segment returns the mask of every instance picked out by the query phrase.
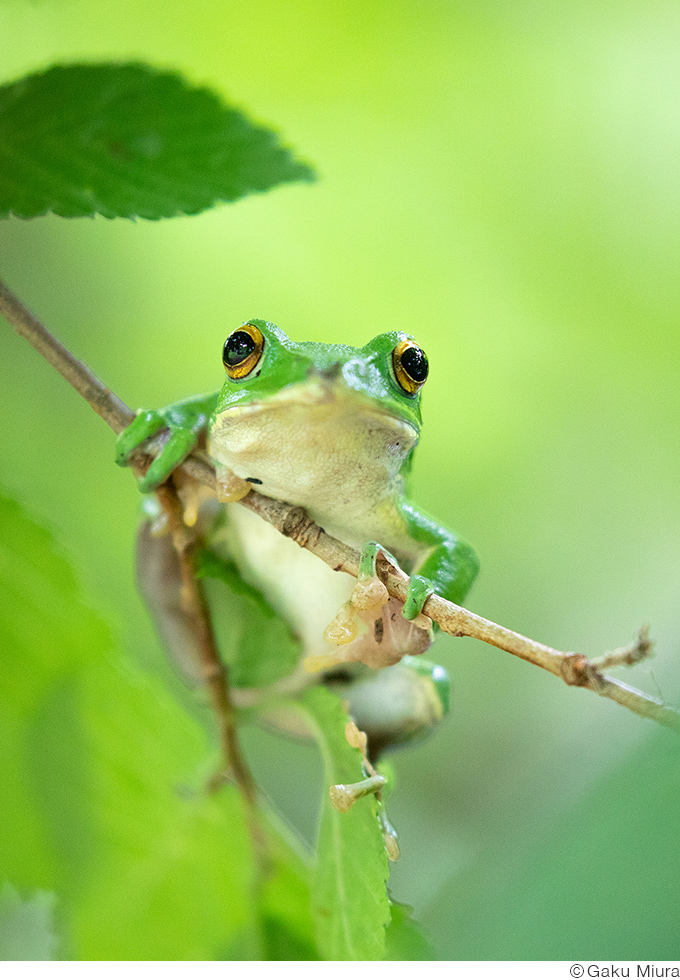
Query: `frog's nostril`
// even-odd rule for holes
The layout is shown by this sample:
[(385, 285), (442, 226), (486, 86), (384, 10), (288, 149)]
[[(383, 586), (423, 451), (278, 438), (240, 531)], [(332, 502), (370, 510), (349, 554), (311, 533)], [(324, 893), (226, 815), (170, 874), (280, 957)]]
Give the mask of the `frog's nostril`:
[(311, 366), (308, 373), (309, 377), (317, 376), (327, 380), (333, 380), (339, 377), (342, 371), (342, 364), (339, 362), (334, 362), (321, 367)]

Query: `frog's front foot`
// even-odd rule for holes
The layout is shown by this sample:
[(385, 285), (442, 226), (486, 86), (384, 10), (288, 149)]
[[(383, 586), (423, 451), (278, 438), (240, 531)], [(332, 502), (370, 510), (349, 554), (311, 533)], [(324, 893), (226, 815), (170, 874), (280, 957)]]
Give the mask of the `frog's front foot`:
[(130, 456), (142, 446), (144, 442), (158, 433), (167, 426), (169, 433), (166, 442), (145, 473), (138, 481), (140, 490), (144, 493), (150, 493), (167, 480), (172, 473), (195, 447), (198, 441), (198, 433), (190, 429), (170, 424), (162, 411), (140, 409), (132, 422), (118, 437), (116, 443), (116, 464), (123, 466), (128, 465)]
[(435, 590), (434, 584), (430, 579), (417, 575), (411, 575), (407, 599), (403, 608), (403, 617), (422, 627), (428, 629), (432, 626), (432, 620), (421, 612), (427, 599)]

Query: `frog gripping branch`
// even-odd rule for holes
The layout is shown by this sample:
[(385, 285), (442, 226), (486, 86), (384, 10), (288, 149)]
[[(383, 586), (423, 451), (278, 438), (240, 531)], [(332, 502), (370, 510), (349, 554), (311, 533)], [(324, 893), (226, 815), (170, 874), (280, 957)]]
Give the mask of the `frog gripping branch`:
[[(276, 724), (283, 732), (307, 730), (321, 746), (329, 792), (324, 802), (312, 902), (321, 954), (327, 958), (380, 958), (385, 951), (387, 857), (398, 857), (396, 838), (384, 810), (385, 775), (375, 766), (383, 750), (428, 733), (448, 711), (449, 685), (446, 671), (424, 659), (436, 630), (477, 637), (680, 733), (680, 716), (673, 708), (604, 674), (615, 663), (635, 664), (652, 648), (644, 630), (633, 645), (596, 661), (547, 647), (461, 607), (479, 569), (471, 546), (415, 508), (409, 498), (408, 478), (421, 427), (420, 399), (428, 373), (427, 357), (414, 338), (403, 332), (384, 333), (359, 348), (294, 341), (269, 321), (252, 319), (228, 332), (221, 352), (225, 379), (220, 391), (134, 414), (58, 342), (1, 281), (0, 313), (62, 374), (118, 434), (117, 463), (132, 466), (145, 497), (146, 519), (138, 541), (139, 583), (159, 630), (187, 677), (210, 690), (223, 759), (211, 789), (232, 777), (241, 791), (253, 850), (263, 882), (271, 862), (257, 788), (240, 750), (237, 727), (242, 714)], [(200, 210), (287, 182), (313, 179), (313, 171), (279, 144), (275, 135), (224, 104), (212, 91), (190, 87), (179, 75), (136, 64), (57, 66), (0, 88), (0, 214), (162, 218)], [(203, 579), (215, 578), (271, 636), (276, 655), (244, 640), (228, 657), (212, 626)], [(352, 893), (352, 910), (341, 898)]]
[[(642, 629), (635, 643), (591, 661), (581, 654), (561, 652), (481, 617), (435, 593), (426, 598), (422, 611), (440, 628), (454, 636), (472, 636), (543, 668), (570, 685), (586, 688), (668, 728), (680, 732), (680, 713), (662, 702), (604, 674), (603, 670), (619, 664), (632, 665), (650, 655), (651, 646), (646, 629)], [(10, 324), (35, 347), (90, 404), (119, 435), (135, 420), (134, 414), (80, 362), (56, 340), (15, 295), (0, 281), (0, 310)], [(358, 578), (361, 574), (361, 556), (354, 549), (333, 537), (313, 522), (300, 508), (281, 503), (252, 489), (244, 497), (240, 489), (236, 494), (239, 504), (276, 528), (279, 533), (291, 539), (336, 571), (345, 571)], [(215, 472), (203, 455), (191, 453), (177, 471), (183, 478), (208, 488), (214, 494), (225, 493)], [(410, 585), (408, 578), (376, 551), (376, 562), (390, 597), (404, 604), (408, 600)], [(142, 463), (144, 473), (161, 447), (151, 439), (142, 454), (131, 454), (131, 461)], [(468, 574), (477, 570), (473, 561), (467, 561)], [(457, 545), (451, 552), (457, 561)]]
[[(264, 709), (266, 698), (300, 692), (313, 683), (324, 682), (349, 703), (349, 713), (368, 736), (370, 753), (421, 734), (442, 718), (446, 707), (440, 696), (445, 669), (420, 661), (416, 669), (413, 658), (426, 652), (432, 639), (431, 620), (420, 612), (432, 592), (463, 599), (478, 567), (471, 550), (408, 503), (406, 477), (421, 428), (420, 393), (427, 376), (427, 359), (413, 339), (402, 333), (382, 334), (362, 348), (293, 342), (276, 325), (254, 319), (230, 332), (222, 352), (226, 378), (220, 394), (185, 401), (158, 411), (142, 410), (118, 439), (118, 462), (123, 463), (163, 426), (169, 428), (170, 437), (142, 480), (142, 489), (149, 492), (165, 481), (204, 434), (211, 460), (217, 465), (217, 501), (208, 499), (199, 513), (191, 504), (191, 523), (198, 521), (213, 557), (234, 565), (241, 579), (265, 598), (301, 640), (299, 661), (261, 696)], [(262, 495), (304, 508), (314, 522), (344, 542), (361, 549), (359, 582), (319, 565), (315, 559), (235, 503), (255, 486)], [(378, 574), (378, 558), (390, 562), (397, 575), (427, 567), (430, 577), (413, 574), (405, 606), (390, 597)], [(155, 550), (168, 552), (161, 540), (145, 535), (140, 578), (156, 574)], [(181, 609), (153, 603), (161, 635), (178, 635), (160, 622), (164, 615), (181, 622)], [(233, 701), (239, 703), (239, 690), (232, 690)]]

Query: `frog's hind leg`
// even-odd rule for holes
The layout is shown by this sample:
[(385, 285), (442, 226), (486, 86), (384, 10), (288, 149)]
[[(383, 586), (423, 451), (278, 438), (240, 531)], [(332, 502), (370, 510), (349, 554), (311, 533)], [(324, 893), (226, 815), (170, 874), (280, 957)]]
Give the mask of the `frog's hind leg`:
[(430, 733), (449, 710), (450, 682), (445, 669), (420, 657), (405, 656), (399, 663), (381, 670), (341, 671), (329, 672), (325, 678), (326, 685), (349, 703), (349, 712), (359, 729), (367, 734), (369, 757), (374, 760), (387, 749), (416, 739)]

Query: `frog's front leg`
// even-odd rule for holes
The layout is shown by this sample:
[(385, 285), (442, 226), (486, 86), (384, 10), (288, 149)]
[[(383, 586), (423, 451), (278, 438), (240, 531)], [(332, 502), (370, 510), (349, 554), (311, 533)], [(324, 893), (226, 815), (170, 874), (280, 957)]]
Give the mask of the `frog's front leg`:
[(420, 615), (427, 597), (433, 592), (457, 604), (462, 604), (479, 571), (479, 561), (475, 552), (466, 542), (406, 502), (402, 502), (400, 508), (401, 515), (406, 524), (409, 536), (415, 541), (429, 549), (413, 568), (407, 601), (404, 605), (403, 614), (405, 618), (411, 620)]
[(147, 494), (162, 484), (196, 446), (201, 436), (206, 430), (217, 403), (217, 392), (194, 397), (157, 410), (140, 409), (132, 423), (119, 435), (116, 444), (116, 462), (123, 466), (127, 464), (132, 453), (141, 447), (144, 442), (165, 428), (170, 431), (167, 441), (145, 474), (139, 481), (140, 490)]

